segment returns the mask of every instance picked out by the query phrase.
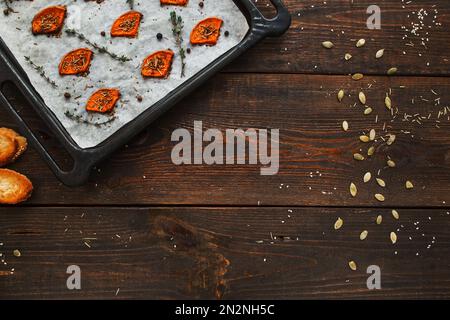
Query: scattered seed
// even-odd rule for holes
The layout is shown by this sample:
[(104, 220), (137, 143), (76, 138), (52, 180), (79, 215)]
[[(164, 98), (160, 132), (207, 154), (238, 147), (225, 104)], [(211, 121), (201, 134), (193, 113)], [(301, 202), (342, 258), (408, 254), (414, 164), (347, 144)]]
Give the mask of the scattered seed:
[(364, 182), (365, 183), (366, 183), (370, 181), (372, 176), (370, 172), (367, 172), (364, 176), (363, 180)]
[(386, 143), (390, 146), (391, 145), (395, 142), (396, 138), (396, 135), (391, 134), (390, 136), (389, 134), (389, 137)]
[(343, 99), (345, 94), (344, 90), (340, 90), (338, 93), (338, 99), (340, 103)]
[(387, 162), (388, 167), (392, 168), (396, 167), (396, 163), (392, 160), (390, 158)]
[(407, 189), (413, 189), (414, 187), (413, 183), (412, 182), (408, 180), (408, 182), (407, 180), (405, 184), (406, 188)]
[(360, 137), (360, 141), (366, 143), (370, 141), (370, 138), (369, 137), (365, 135), (361, 135)]
[(364, 93), (363, 92), (359, 92), (359, 100), (364, 106), (366, 103), (366, 97)]
[(394, 244), (397, 242), (397, 236), (395, 232), (391, 232), (390, 235), (390, 239), (393, 245)]
[(386, 108), (390, 110), (392, 107), (392, 102), (390, 97), (388, 96), (386, 96), (385, 100), (385, 104)]
[(352, 57), (352, 55), (348, 53), (346, 53), (344, 57), (346, 61), (349, 61)]
[(330, 41), (324, 41), (323, 43), (322, 41), (322, 46), (328, 49), (330, 49), (334, 47), (334, 44)]
[(355, 184), (353, 183), (351, 183), (350, 186), (350, 195), (351, 193), (352, 197), (356, 197), (357, 193), (357, 188)]
[(364, 111), (364, 115), (368, 115), (372, 113), (373, 109), (371, 107), (367, 107)]
[(348, 131), (349, 127), (349, 125), (347, 121), (343, 121), (342, 125), (342, 129), (345, 131)]
[(378, 215), (376, 219), (376, 224), (379, 225), (382, 223), (382, 216), (380, 215)]
[(363, 79), (364, 75), (360, 73), (356, 73), (352, 75), (352, 79), (356, 81)]
[(382, 49), (378, 50), (376, 54), (376, 58), (379, 59), (382, 57), (383, 57), (385, 49)]
[(367, 154), (368, 156), (372, 156), (375, 152), (375, 148), (376, 147), (372, 146), (368, 149)]
[(392, 216), (397, 220), (399, 220), (399, 214), (396, 210), (392, 210)]
[(355, 271), (357, 270), (357, 266), (355, 262), (354, 261), (350, 261), (348, 264), (351, 270)]
[(359, 39), (356, 44), (357, 45), (355, 46), (359, 48), (364, 46), (366, 42), (366, 40), (364, 39)]
[(395, 67), (390, 68), (387, 72), (387, 75), (393, 75), (397, 73), (398, 69)]
[(377, 183), (379, 186), (384, 188), (385, 186), (386, 188), (386, 184), (384, 180), (380, 178), (376, 178)]
[(13, 255), (16, 257), (21, 257), (21, 252), (17, 249), (16, 248), (13, 252)]
[(355, 153), (354, 155), (354, 159), (359, 161), (363, 161), (365, 159), (364, 156), (359, 153)]
[(371, 129), (369, 133), (369, 137), (370, 141), (374, 141), (376, 137), (376, 133), (375, 129)]
[(360, 236), (360, 240), (362, 240), (362, 241), (366, 239), (368, 235), (368, 231), (366, 230), (365, 230), (361, 232)]
[(385, 201), (385, 197), (381, 194), (375, 194), (375, 197), (378, 201), (383, 202)]
[(335, 223), (334, 225), (334, 229), (337, 230), (339, 230), (343, 225), (343, 220), (340, 218), (338, 218)]

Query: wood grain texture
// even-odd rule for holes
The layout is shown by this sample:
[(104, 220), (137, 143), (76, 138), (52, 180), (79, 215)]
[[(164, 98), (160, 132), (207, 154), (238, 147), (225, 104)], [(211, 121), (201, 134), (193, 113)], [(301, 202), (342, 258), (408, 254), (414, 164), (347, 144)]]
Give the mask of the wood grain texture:
[[(376, 2), (381, 10), (381, 30), (369, 30), (366, 25), (366, 21), (369, 16), (366, 11), (374, 2), (369, 0), (354, 1), (346, 0), (323, 1), (311, 0), (284, 0), (293, 17), (292, 25), (287, 34), (280, 38), (268, 39), (238, 59), (237, 63), (227, 68), (227, 71), (244, 72), (266, 72), (340, 74), (359, 72), (369, 74), (384, 75), (391, 66), (398, 67), (400, 75), (448, 75), (450, 71), (450, 7), (447, 0), (434, 0), (408, 1), (386, 0)], [(321, 42), (329, 40), (336, 45), (330, 50), (323, 48)], [(413, 34), (409, 30), (420, 27), (419, 11), (424, 14), (423, 26)], [(361, 38), (367, 39), (364, 48), (355, 48), (356, 41)], [(379, 60), (375, 59), (375, 53), (382, 48), (386, 49), (384, 57)], [(353, 57), (351, 61), (345, 62), (344, 57), (345, 53), (351, 53)], [(258, 5), (264, 9), (269, 0), (259, 0)], [(425, 46), (420, 43), (424, 40)]]
[[(230, 74), (219, 76), (175, 108), (126, 147), (99, 166), (86, 186), (74, 189), (63, 187), (54, 177), (34, 151), (28, 152), (13, 168), (29, 176), (35, 184), (36, 190), (29, 204), (78, 205), (160, 205), (258, 205), (339, 206), (446, 206), (450, 201), (450, 144), (448, 116), (440, 116), (440, 123), (436, 123), (438, 111), (444, 108), (450, 100), (449, 82), (448, 78), (368, 77), (361, 82), (354, 82), (346, 76), (272, 75), (249, 75)], [(280, 128), (280, 172), (274, 176), (260, 176), (261, 165), (173, 165), (171, 158), (172, 147), (171, 134), (176, 128), (186, 128), (192, 131), (193, 123), (201, 120), (205, 129), (217, 128), (223, 131), (228, 128)], [(395, 133), (398, 139), (390, 148), (379, 139), (374, 157), (363, 162), (355, 162), (352, 157), (355, 152), (366, 152), (370, 144), (360, 143), (359, 136), (373, 128), (380, 134)], [(363, 107), (357, 103), (357, 92), (364, 89), (369, 104), (375, 111), (369, 116), (363, 116)], [(384, 97), (391, 89), (393, 105), (399, 108), (399, 114), (393, 121), (384, 105)], [(402, 121), (404, 113), (427, 115), (432, 115), (420, 125), (409, 121)], [(336, 94), (339, 88), (344, 88), (351, 97), (346, 97), (342, 103), (337, 102)], [(348, 192), (351, 181), (357, 184), (360, 193), (355, 199)], [(387, 184), (385, 189), (376, 186), (374, 179), (378, 171)], [(42, 129), (53, 152), (58, 150), (49, 133)], [(363, 174), (370, 170), (374, 178), (367, 185), (362, 182)], [(391, 170), (386, 167), (387, 155), (396, 161), (397, 167)], [(386, 203), (378, 203), (373, 196), (379, 192), (386, 196)], [(411, 180), (416, 187), (412, 190), (405, 190), (405, 180)], [(349, 122), (350, 130), (344, 133), (341, 127), (343, 119)], [(2, 116), (2, 125), (9, 124)]]
[[(291, 212), (284, 208), (99, 208), (13, 208), (0, 215), (1, 250), (8, 265), (0, 267), (0, 298), (144, 298), (167, 299), (183, 298), (226, 299), (361, 298), (449, 298), (450, 286), (448, 275), (450, 264), (450, 216), (443, 210), (400, 210), (400, 221), (394, 221), (389, 210), (296, 208)], [(66, 267), (74, 264), (80, 266), (82, 273), (82, 291), (66, 290)], [(381, 268), (382, 290), (368, 291), (366, 268), (370, 265), (377, 265)], [(344, 227), (337, 232), (332, 228), (337, 217), (344, 218)], [(399, 228), (397, 245), (390, 244), (389, 233)], [(354, 272), (347, 267), (350, 260), (357, 261), (358, 270)], [(359, 241), (359, 233), (365, 229), (370, 233), (365, 241)], [(379, 226), (374, 221), (377, 214), (384, 215), (384, 222)], [(19, 258), (12, 256), (13, 249), (19, 249), (23, 255)], [(8, 274), (11, 268), (15, 268), (14, 275)], [(418, 220), (420, 229), (415, 229)], [(89, 242), (90, 249), (84, 243)]]

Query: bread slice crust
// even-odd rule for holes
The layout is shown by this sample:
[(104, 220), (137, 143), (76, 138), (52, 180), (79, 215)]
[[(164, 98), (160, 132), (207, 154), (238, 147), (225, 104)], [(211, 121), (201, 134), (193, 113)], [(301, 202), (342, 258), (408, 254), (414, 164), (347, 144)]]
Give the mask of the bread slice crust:
[(30, 198), (33, 190), (33, 186), (31, 182), (27, 177), (12, 170), (6, 169), (0, 169), (0, 204), (8, 204), (12, 205), (20, 203), (25, 201)]

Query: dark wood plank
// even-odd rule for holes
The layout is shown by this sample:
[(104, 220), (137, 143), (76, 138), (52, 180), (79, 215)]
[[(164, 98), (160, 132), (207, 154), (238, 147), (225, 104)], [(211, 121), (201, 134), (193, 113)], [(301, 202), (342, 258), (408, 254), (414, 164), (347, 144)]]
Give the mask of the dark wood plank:
[[(344, 76), (262, 75), (228, 75), (217, 76), (211, 83), (183, 102), (137, 138), (128, 146), (103, 163), (93, 174), (90, 182), (82, 188), (65, 188), (57, 181), (34, 151), (28, 152), (13, 168), (28, 175), (34, 181), (36, 190), (29, 204), (94, 205), (153, 205), (157, 204), (244, 205), (353, 206), (447, 206), (450, 202), (450, 144), (448, 115), (440, 117), (440, 123), (436, 123), (438, 112), (450, 102), (449, 78), (408, 78), (367, 77), (361, 82), (355, 82)], [(202, 120), (205, 128), (217, 128), (223, 131), (228, 128), (279, 128), (281, 137), (279, 174), (274, 176), (260, 176), (261, 165), (217, 165), (175, 166), (171, 160), (171, 133), (178, 128), (186, 128), (192, 131), (193, 122)], [(353, 153), (361, 150), (364, 154), (370, 144), (359, 143), (359, 135), (374, 127), (379, 134), (395, 133), (398, 139), (390, 148), (379, 139), (374, 157), (362, 162), (353, 161)], [(356, 95), (360, 88), (365, 88), (368, 103), (375, 111), (369, 116), (363, 116), (363, 107), (356, 103)], [(373, 178), (369, 184), (362, 184), (363, 173), (371, 171), (374, 177), (379, 169), (381, 177), (386, 180), (387, 188), (383, 189), (376, 185)], [(393, 121), (384, 105), (384, 97), (391, 87), (393, 104), (400, 109), (399, 114)], [(431, 116), (420, 125), (411, 121), (402, 121), (404, 113)], [(336, 98), (337, 88), (344, 88), (352, 96), (339, 103)], [(351, 198), (348, 190), (352, 180), (360, 188), (357, 198)], [(397, 166), (394, 170), (386, 168), (387, 155), (395, 159)], [(386, 195), (386, 203), (378, 203), (373, 196), (379, 192)], [(346, 133), (340, 128), (343, 120), (349, 121), (350, 130)], [(411, 180), (416, 187), (412, 190), (405, 190), (405, 180)], [(57, 145), (48, 137), (52, 152), (57, 151)], [(1, 125), (12, 124), (2, 116)]]
[[(445, 210), (400, 210), (400, 221), (394, 221), (389, 210), (294, 208), (292, 212), (285, 208), (25, 208), (3, 209), (0, 218), (0, 249), (7, 264), (0, 266), (0, 298), (144, 298), (167, 299), (179, 298), (232, 299), (359, 298), (450, 298), (450, 283), (447, 278), (450, 262), (450, 217)], [(66, 290), (66, 267), (74, 264), (80, 266), (82, 274), (82, 291)], [(368, 265), (378, 265), (381, 269), (381, 290), (369, 291), (366, 286)], [(332, 228), (338, 216), (344, 218), (344, 227), (337, 232)], [(398, 229), (398, 241), (396, 245), (390, 244), (389, 233)], [(369, 230), (369, 237), (364, 241), (358, 240), (361, 230)], [(348, 268), (348, 260), (356, 261), (359, 268), (354, 272)], [(384, 222), (377, 226), (374, 221), (377, 214), (383, 214)], [(23, 255), (18, 259), (11, 254), (14, 249), (19, 249)]]
[[(382, 26), (380, 30), (369, 30), (366, 25), (367, 16), (366, 9), (375, 3), (369, 0), (354, 1), (342, 0), (327, 1), (307, 0), (284, 0), (292, 14), (293, 20), (291, 29), (283, 37), (267, 40), (240, 58), (229, 70), (240, 72), (276, 72), (301, 73), (345, 74), (359, 72), (370, 74), (384, 74), (392, 66), (397, 66), (401, 75), (448, 75), (450, 68), (450, 32), (449, 28), (450, 4), (447, 0), (434, 0), (408, 1), (386, 0), (376, 2), (381, 9)], [(419, 23), (418, 13), (424, 13), (425, 9), (428, 15), (423, 18), (424, 27), (415, 35), (401, 27), (410, 29)], [(321, 42), (331, 40), (336, 46), (331, 50), (323, 49)], [(355, 48), (356, 39), (365, 38), (367, 42), (365, 48)], [(382, 48), (386, 49), (384, 57), (379, 60), (375, 59), (375, 52)], [(347, 52), (353, 54), (353, 59), (345, 63), (344, 56)], [(259, 0), (258, 4), (263, 8), (269, 0)], [(423, 38), (427, 48), (420, 44)]]

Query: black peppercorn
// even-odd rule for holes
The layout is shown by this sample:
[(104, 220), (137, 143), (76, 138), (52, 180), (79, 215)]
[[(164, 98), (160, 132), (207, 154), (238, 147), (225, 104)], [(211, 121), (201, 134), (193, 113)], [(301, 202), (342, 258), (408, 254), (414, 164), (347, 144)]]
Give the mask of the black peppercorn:
[(225, 36), (228, 37), (229, 35), (229, 31), (225, 31)]
[(106, 35), (105, 31), (102, 31), (101, 34), (102, 37), (105, 37)]
[(65, 92), (64, 95), (64, 96), (66, 99), (70, 99), (71, 98), (71, 94), (69, 92)]
[(163, 37), (162, 33), (158, 33), (157, 36), (157, 38), (160, 42), (163, 38)]
[(199, 1), (199, 5), (202, 9), (204, 7), (204, 3), (202, 0), (200, 3)]
[(135, 98), (137, 98), (138, 102), (142, 102), (143, 101), (143, 97), (139, 95)]
[(191, 52), (191, 48), (187, 48), (186, 51), (189, 55)]

